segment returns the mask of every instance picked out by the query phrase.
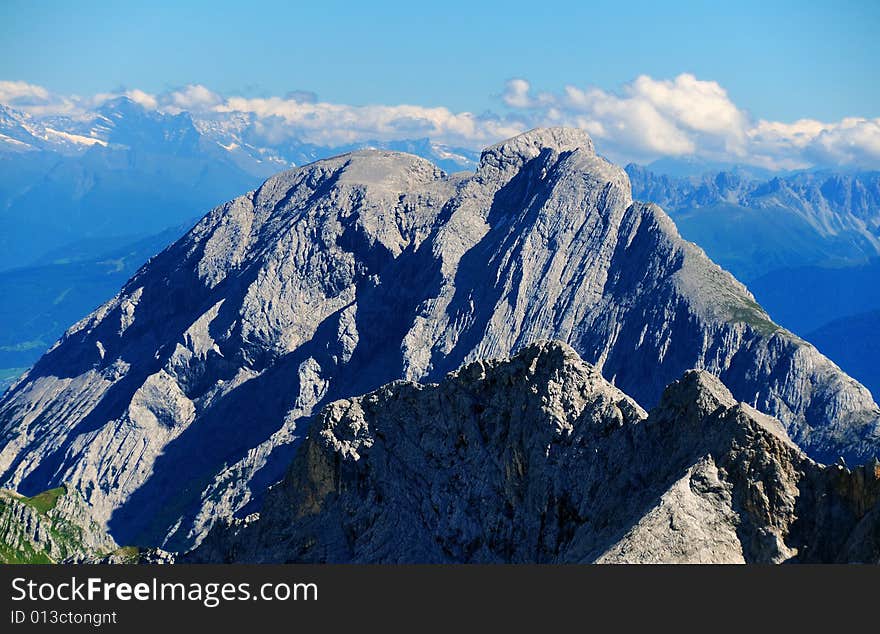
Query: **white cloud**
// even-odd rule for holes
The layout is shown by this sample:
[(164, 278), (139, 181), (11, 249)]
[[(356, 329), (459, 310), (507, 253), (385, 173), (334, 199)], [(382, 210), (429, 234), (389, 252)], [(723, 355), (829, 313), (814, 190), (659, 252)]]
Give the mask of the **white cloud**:
[(880, 167), (880, 119), (847, 118), (838, 123), (826, 126), (807, 146), (806, 157), (822, 164), (851, 164), (863, 167)]
[(787, 169), (823, 165), (880, 166), (880, 119), (848, 118), (831, 124), (808, 119), (788, 123), (753, 119), (732, 101), (724, 88), (716, 82), (701, 80), (690, 74), (682, 74), (672, 80), (659, 80), (643, 75), (614, 92), (592, 87), (567, 86), (559, 93), (532, 94), (529, 82), (523, 79), (508, 80), (502, 100), (511, 110), (527, 115), (534, 124), (574, 125), (587, 129), (594, 137), (600, 150), (621, 161), (634, 160), (647, 161), (664, 156), (697, 156), (713, 160), (749, 163), (766, 167)]
[(700, 80), (689, 74), (682, 74), (672, 80), (656, 80), (643, 74), (616, 93), (593, 87), (581, 88), (568, 84), (560, 94), (549, 93), (531, 94), (529, 82), (522, 79), (510, 80), (503, 96), (504, 104), (515, 109), (526, 109), (540, 122), (561, 125), (578, 125), (590, 131), (606, 152), (619, 157), (646, 159), (658, 156), (676, 156), (700, 153), (744, 159), (746, 155), (748, 117), (729, 98), (725, 90), (716, 82)]
[(174, 114), (186, 111), (205, 121), (234, 117), (256, 142), (281, 143), (291, 139), (332, 146), (368, 141), (428, 137), (443, 143), (479, 148), (533, 127), (545, 125), (569, 125), (584, 128), (595, 138), (598, 149), (618, 161), (648, 161), (665, 156), (696, 156), (712, 160), (742, 162), (774, 168), (795, 168), (816, 165), (849, 165), (873, 168), (880, 167), (880, 119), (850, 118), (828, 123), (810, 119), (787, 122), (756, 120), (734, 102), (718, 82), (702, 80), (688, 73), (669, 79), (657, 79), (643, 75), (613, 91), (587, 86), (568, 85), (558, 92), (534, 92), (529, 81), (520, 77), (507, 81), (499, 100), (506, 107), (502, 113), (453, 112), (450, 108), (409, 105), (353, 105), (320, 101), (314, 93), (293, 90), (282, 97), (223, 96), (202, 85), (193, 84), (154, 95), (135, 88), (85, 97), (55, 94), (43, 87), (21, 81), (0, 81), (0, 101), (38, 117), (50, 115), (88, 116), (90, 110), (111, 98), (126, 96), (148, 109)]
[(133, 89), (125, 92), (124, 94), (133, 101), (141, 105), (147, 109), (153, 110), (158, 108), (158, 103), (155, 96), (138, 89)]
[(355, 106), (316, 101), (312, 102), (275, 97), (265, 98), (231, 97), (214, 109), (218, 112), (243, 112), (253, 114), (258, 120), (266, 123), (265, 128), (274, 130), (272, 136), (276, 138), (286, 130), (287, 136), (318, 144), (338, 145), (368, 140), (382, 140), (427, 137), (453, 144), (478, 145), (492, 142), (523, 131), (526, 126), (516, 121), (505, 121), (493, 116), (478, 116), (467, 112), (455, 113), (444, 107), (426, 107), (410, 105), (379, 105)]
[(8, 104), (23, 103), (29, 103), (33, 101), (41, 101), (49, 99), (49, 91), (43, 87), (22, 81), (0, 81), (0, 103)]
[(168, 92), (160, 96), (162, 110), (174, 114), (184, 111), (196, 113), (210, 111), (224, 102), (222, 97), (201, 84), (191, 84), (177, 90)]
[(76, 110), (76, 105), (74, 99), (52, 93), (44, 87), (22, 81), (0, 81), (0, 102), (26, 112), (35, 116), (43, 116), (63, 114), (73, 114)]
[(106, 93), (99, 93), (87, 99), (74, 98), (78, 105), (85, 111), (93, 107), (99, 106), (108, 101), (124, 96), (139, 104), (149, 110), (154, 110), (158, 108), (158, 102), (155, 96), (138, 89), (133, 89)]
[(529, 95), (531, 88), (529, 82), (523, 79), (519, 78), (508, 80), (505, 85), (505, 90), (502, 95), (502, 99), (506, 105), (516, 108), (528, 108), (532, 106), (533, 102)]

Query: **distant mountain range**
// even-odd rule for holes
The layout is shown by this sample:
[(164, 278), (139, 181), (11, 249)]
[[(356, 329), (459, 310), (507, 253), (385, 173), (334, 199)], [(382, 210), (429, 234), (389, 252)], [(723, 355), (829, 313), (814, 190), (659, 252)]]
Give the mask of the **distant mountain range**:
[(827, 170), (774, 174), (748, 167), (712, 165), (666, 160), (646, 167), (627, 165), (635, 197), (658, 202), (671, 215), (683, 236), (704, 248), (711, 258), (743, 280), (773, 320), (809, 340), (876, 395), (880, 394), (880, 377), (876, 369), (876, 351), (880, 343), (880, 329), (871, 328), (873, 311), (880, 310), (880, 172), (833, 172)]
[(880, 172), (843, 173), (824, 170), (801, 172), (768, 178), (756, 175), (754, 171), (739, 168), (693, 176), (673, 176), (657, 173), (648, 168), (630, 164), (626, 168), (631, 180), (635, 197), (658, 203), (672, 216), (684, 237), (697, 243), (716, 261), (747, 283), (774, 270), (802, 266), (842, 266), (861, 263), (880, 255)]

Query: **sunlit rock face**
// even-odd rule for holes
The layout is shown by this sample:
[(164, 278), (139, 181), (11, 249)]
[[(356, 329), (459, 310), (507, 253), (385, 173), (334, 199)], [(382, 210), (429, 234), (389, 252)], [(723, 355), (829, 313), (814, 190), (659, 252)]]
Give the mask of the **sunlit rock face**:
[(562, 340), (643, 408), (655, 406), (666, 385), (694, 367), (719, 377), (736, 398), (781, 420), (793, 440), (815, 459), (832, 462), (841, 454), (852, 464), (872, 458), (878, 447), (880, 412), (867, 391), (803, 341), (775, 325), (742, 285), (679, 237), (673, 223), (656, 205), (633, 202), (626, 172), (595, 154), (590, 138), (580, 130), (542, 128), (484, 150), (475, 173), (448, 176), (423, 158), (388, 151), (358, 151), (278, 174), (257, 190), (210, 211), (187, 235), (147, 263), (112, 300), (73, 327), (0, 402), (0, 484), (28, 494), (65, 482), (80, 492), (119, 543), (183, 550), (197, 544), (218, 519), (258, 511), (265, 489), (283, 476), (307, 428), (306, 420), (328, 402), (369, 392), (393, 380), (436, 381), (465, 362), (505, 356), (540, 339)]

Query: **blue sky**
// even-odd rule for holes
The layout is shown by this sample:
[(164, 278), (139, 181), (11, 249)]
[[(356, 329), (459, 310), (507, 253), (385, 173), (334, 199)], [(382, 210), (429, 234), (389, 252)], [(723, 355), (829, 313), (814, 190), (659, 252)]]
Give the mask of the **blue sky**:
[(150, 109), (216, 119), (244, 113), (268, 144), (290, 139), (334, 146), (370, 140), (427, 137), (442, 143), (476, 149), (536, 125), (573, 125), (589, 130), (600, 150), (619, 162), (681, 156), (791, 170), (820, 165), (880, 168), (880, 83), (876, 66), (880, 56), (880, 0), (691, 2), (600, 1), (596, 2), (334, 2), (149, 2), (32, 2), (0, 1), (0, 102), (38, 117), (61, 114), (82, 118), (112, 96), (125, 94)]
[(30, 2), (6, 0), (0, 6), (0, 77), (37, 83), (57, 91), (83, 94), (130, 86), (153, 92), (197, 82), (225, 94), (280, 95), (296, 89), (315, 91), (321, 99), (349, 103), (411, 103), (474, 111), (500, 107), (497, 98), (506, 79), (524, 76), (538, 89), (556, 90), (567, 84), (592, 85), (611, 90), (641, 74), (668, 79), (684, 72), (721, 83), (736, 103), (760, 117), (785, 120), (807, 117), (830, 120), (850, 116), (880, 116), (880, 86), (875, 65), (880, 58), (880, 2), (874, 0), (823, 2), (680, 2), (669, 8), (665, 2), (383, 2), (170, 2), (158, 0), (136, 7), (130, 2)]

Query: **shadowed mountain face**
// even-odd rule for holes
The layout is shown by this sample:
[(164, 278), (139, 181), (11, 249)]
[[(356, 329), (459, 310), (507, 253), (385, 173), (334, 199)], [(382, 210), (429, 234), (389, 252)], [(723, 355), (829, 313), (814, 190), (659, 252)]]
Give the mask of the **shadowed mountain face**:
[(780, 423), (735, 400), (715, 376), (693, 370), (666, 389), (659, 405), (649, 415), (562, 343), (541, 343), (525, 347), (509, 361), (476, 361), (436, 384), (395, 383), (358, 398), (337, 401), (321, 411), (283, 481), (269, 491), (261, 516), (216, 529), (184, 560), (204, 562), (415, 563), (682, 563), (880, 562), (880, 462), (851, 471), (839, 465), (823, 467), (810, 460), (789, 439)]
[(633, 203), (626, 172), (597, 156), (585, 132), (566, 129), (536, 130), (485, 150), (475, 174), (449, 177), (423, 158), (385, 151), (355, 152), (276, 175), (254, 192), (210, 211), (187, 235), (152, 260), (127, 283), (119, 295), (73, 327), (0, 402), (0, 469), (3, 484), (27, 494), (64, 481), (82, 492), (119, 543), (184, 548), (199, 541), (217, 518), (253, 511), (266, 487), (280, 478), (304, 432), (304, 420), (325, 403), (371, 390), (395, 379), (434, 380), (474, 359), (500, 357), (539, 339), (560, 338), (645, 408), (657, 403), (666, 384), (694, 366), (718, 375), (738, 399), (779, 417), (794, 440), (816, 459), (861, 462), (875, 455), (880, 439), (880, 412), (867, 391), (803, 341), (773, 324), (742, 285), (707, 259), (702, 251), (679, 237), (671, 220), (656, 205)]

